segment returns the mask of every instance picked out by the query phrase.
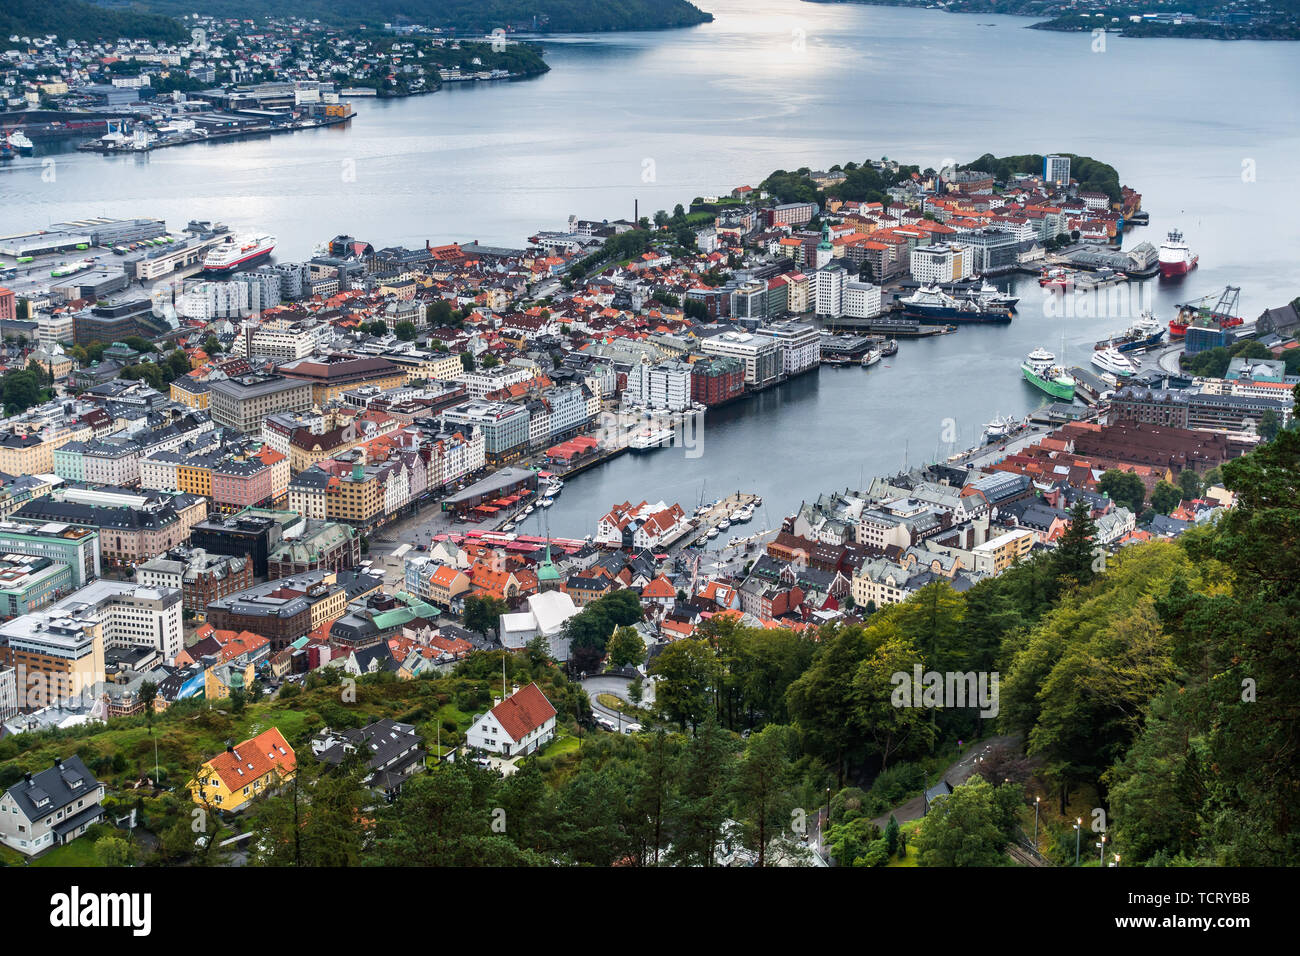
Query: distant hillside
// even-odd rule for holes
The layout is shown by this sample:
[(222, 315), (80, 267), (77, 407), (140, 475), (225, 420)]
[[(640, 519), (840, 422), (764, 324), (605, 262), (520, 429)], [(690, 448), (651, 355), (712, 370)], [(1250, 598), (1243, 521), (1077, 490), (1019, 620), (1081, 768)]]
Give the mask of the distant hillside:
[(226, 17), (296, 16), (339, 25), (364, 23), (373, 25), (398, 20), (461, 32), (487, 32), (496, 28), (534, 29), (562, 33), (652, 29), (687, 26), (710, 21), (713, 17), (685, 0), (211, 0), (197, 8), (191, 0), (135, 0), (138, 8), (180, 17), (199, 10), (208, 15)]
[(179, 42), (188, 38), (188, 31), (176, 20), (158, 13), (140, 12), (133, 9), (109, 9), (81, 0), (16, 0), (0, 4), (0, 36), (7, 40), (10, 35), (37, 36), (53, 33), (65, 39), (92, 40), (124, 37)]

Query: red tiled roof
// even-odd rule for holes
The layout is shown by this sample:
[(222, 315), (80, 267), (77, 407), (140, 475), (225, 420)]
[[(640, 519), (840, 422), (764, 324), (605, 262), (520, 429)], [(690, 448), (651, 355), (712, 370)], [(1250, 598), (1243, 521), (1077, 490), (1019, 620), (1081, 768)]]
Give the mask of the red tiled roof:
[(532, 731), (556, 716), (557, 711), (535, 683), (531, 683), (500, 703), (492, 709), (492, 713), (503, 729), (515, 741), (520, 741)]
[(230, 791), (239, 791), (253, 781), (261, 778), (273, 769), (277, 769), (283, 777), (292, 773), (296, 766), (296, 755), (277, 728), (272, 727), (256, 737), (241, 743), (211, 759), (209, 765)]

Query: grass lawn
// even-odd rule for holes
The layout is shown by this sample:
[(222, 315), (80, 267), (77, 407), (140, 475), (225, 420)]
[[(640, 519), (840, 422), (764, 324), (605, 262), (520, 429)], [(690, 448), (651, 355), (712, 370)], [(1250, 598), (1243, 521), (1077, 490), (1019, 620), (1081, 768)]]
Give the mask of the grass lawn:
[(541, 755), (551, 758), (559, 758), (571, 753), (576, 755), (580, 746), (579, 738), (564, 733), (558, 735), (539, 752)]
[(915, 847), (909, 844), (906, 849), (906, 858), (900, 858), (896, 856), (891, 858), (886, 867), (919, 867), (919, 853)]
[(84, 836), (70, 843), (56, 848), (34, 859), (30, 865), (38, 867), (97, 867), (101, 865), (94, 851), (94, 841), (88, 836)]

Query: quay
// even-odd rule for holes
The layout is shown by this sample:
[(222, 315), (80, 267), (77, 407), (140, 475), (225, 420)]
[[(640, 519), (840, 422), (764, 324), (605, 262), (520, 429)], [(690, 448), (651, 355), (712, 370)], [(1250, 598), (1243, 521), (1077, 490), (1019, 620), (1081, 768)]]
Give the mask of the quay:
[(737, 492), (713, 504), (702, 514), (692, 519), (690, 528), (680, 537), (669, 544), (669, 553), (677, 549), (702, 546), (708, 539), (708, 533), (717, 528), (724, 520), (728, 520), (733, 513), (747, 506), (756, 506), (761, 500), (757, 494)]

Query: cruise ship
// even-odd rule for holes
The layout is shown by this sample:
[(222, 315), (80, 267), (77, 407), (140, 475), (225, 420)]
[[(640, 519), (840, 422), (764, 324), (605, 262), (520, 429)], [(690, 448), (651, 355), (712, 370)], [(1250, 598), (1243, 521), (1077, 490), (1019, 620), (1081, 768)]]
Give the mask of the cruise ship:
[(1125, 352), (1147, 349), (1159, 345), (1165, 334), (1165, 328), (1150, 311), (1142, 312), (1141, 317), (1122, 333), (1117, 333), (1096, 343), (1095, 349), (1100, 350), (1112, 348)]
[(1167, 278), (1185, 275), (1197, 266), (1199, 257), (1192, 254), (1181, 232), (1176, 229), (1168, 233), (1166, 240), (1160, 245), (1158, 259), (1159, 269), (1162, 277)]
[(924, 324), (969, 323), (1007, 323), (1011, 321), (1011, 310), (1004, 306), (985, 305), (977, 298), (969, 297), (959, 300), (945, 293), (937, 286), (922, 286), (912, 295), (899, 299), (905, 316), (916, 318)]
[(276, 238), (268, 234), (252, 234), (242, 236), (228, 235), (218, 244), (212, 247), (204, 261), (203, 271), (210, 275), (224, 275), (259, 262), (269, 256), (275, 246)]
[(1073, 400), (1075, 392), (1075, 379), (1063, 368), (1056, 364), (1056, 355), (1040, 347), (1031, 352), (1021, 367), (1025, 379), (1039, 389), (1056, 398), (1064, 400)]

